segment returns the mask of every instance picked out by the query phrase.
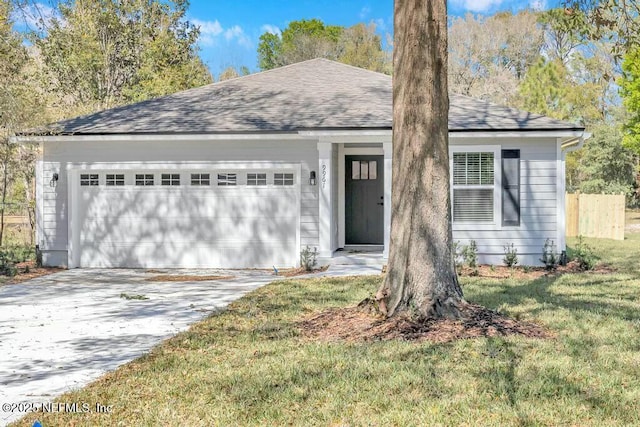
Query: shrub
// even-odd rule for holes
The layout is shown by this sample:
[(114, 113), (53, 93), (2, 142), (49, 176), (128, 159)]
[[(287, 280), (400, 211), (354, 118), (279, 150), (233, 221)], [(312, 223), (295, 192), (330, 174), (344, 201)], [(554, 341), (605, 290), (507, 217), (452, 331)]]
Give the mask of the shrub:
[(542, 256), (540, 260), (545, 266), (546, 270), (554, 270), (557, 268), (559, 259), (554, 241), (547, 238), (543, 247)]
[(0, 275), (13, 276), (17, 273), (16, 264), (22, 262), (29, 260), (34, 259), (35, 255), (34, 249), (28, 246), (20, 245), (13, 245), (9, 246), (0, 247)]
[(452, 252), (454, 260), (454, 262), (456, 270), (458, 270), (462, 267), (464, 259), (463, 254), (463, 249), (461, 246), (459, 241), (454, 241), (452, 247)]
[(475, 240), (471, 240), (469, 244), (463, 248), (462, 252), (465, 262), (468, 266), (472, 268), (476, 268), (478, 264), (477, 261), (477, 245)]
[(505, 244), (504, 249), (505, 255), (503, 259), (504, 264), (508, 267), (512, 268), (516, 266), (518, 264), (517, 249), (515, 248), (513, 243), (510, 244), (506, 245)]
[(300, 259), (301, 267), (308, 271), (312, 271), (317, 264), (317, 259), (318, 253), (317, 248), (314, 247), (312, 251), (309, 246), (307, 246), (301, 250), (300, 255)]
[(591, 247), (587, 245), (584, 241), (583, 236), (579, 236), (574, 250), (572, 255), (573, 260), (577, 262), (580, 269), (584, 271), (593, 269), (596, 263), (596, 258)]

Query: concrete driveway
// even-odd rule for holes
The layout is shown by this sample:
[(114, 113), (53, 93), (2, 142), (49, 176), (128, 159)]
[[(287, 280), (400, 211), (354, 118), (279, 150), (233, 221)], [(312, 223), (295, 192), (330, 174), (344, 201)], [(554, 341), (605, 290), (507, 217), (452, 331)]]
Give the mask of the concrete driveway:
[[(161, 341), (186, 329), (190, 325), (245, 294), (276, 279), (271, 272), (254, 270), (239, 271), (209, 270), (170, 271), (170, 274), (197, 274), (235, 276), (230, 280), (199, 282), (152, 282), (145, 280), (158, 274), (138, 270), (93, 270), (70, 270), (31, 280), (25, 283), (0, 287), (0, 404), (17, 404), (21, 402), (46, 403), (63, 392), (83, 386), (107, 372), (144, 354)], [(24, 412), (14, 410), (7, 412), (0, 407), (0, 427), (23, 416)], [(130, 296), (141, 295), (149, 299), (141, 300), (122, 298), (121, 293)]]

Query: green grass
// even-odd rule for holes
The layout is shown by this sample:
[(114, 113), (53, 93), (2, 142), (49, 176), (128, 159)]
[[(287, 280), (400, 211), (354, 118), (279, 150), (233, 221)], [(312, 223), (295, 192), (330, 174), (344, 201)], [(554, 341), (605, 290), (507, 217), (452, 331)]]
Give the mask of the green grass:
[(640, 272), (637, 262), (640, 251), (640, 233), (622, 242), (587, 239), (601, 261), (616, 267), (619, 271), (613, 274), (570, 274), (527, 281), (462, 278), (466, 298), (516, 317), (545, 325), (557, 335), (555, 339), (543, 340), (516, 337), (466, 340), (445, 344), (417, 343), (396, 341), (354, 344), (308, 342), (301, 338), (294, 322), (326, 308), (354, 304), (376, 291), (380, 278), (293, 280), (273, 283), (233, 303), (229, 309), (202, 322), (154, 349), (152, 353), (123, 367), (83, 389), (58, 398), (62, 402), (83, 402), (113, 406), (110, 414), (63, 414), (29, 415), (21, 425), (31, 425), (39, 417), (45, 425), (319, 425), (543, 425), (616, 426), (640, 425)]

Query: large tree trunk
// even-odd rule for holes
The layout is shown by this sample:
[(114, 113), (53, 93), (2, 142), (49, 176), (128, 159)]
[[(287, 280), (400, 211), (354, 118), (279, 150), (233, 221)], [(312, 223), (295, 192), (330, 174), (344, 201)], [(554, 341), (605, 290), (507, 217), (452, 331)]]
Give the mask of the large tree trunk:
[(447, 21), (446, 0), (396, 0), (394, 14), (393, 137), (393, 174), (391, 230), (389, 260), (386, 278), (377, 295), (381, 310), (389, 316), (405, 311), (425, 318), (440, 317), (459, 317), (463, 301), (452, 254), (452, 238), (449, 185), (448, 122), (449, 101), (447, 79)]

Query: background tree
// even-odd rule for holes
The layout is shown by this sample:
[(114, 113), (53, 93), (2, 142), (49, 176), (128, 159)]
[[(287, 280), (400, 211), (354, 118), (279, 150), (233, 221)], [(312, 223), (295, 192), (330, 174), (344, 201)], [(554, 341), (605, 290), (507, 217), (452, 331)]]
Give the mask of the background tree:
[(452, 235), (449, 188), (448, 123), (449, 99), (447, 80), (447, 17), (446, 0), (395, 0), (394, 7), (393, 139), (393, 168), (392, 209), (389, 263), (386, 277), (377, 295), (381, 310), (388, 316), (403, 312), (424, 317), (458, 317), (463, 303), (461, 289), (458, 283), (452, 253)]
[(620, 127), (603, 124), (592, 128), (593, 136), (586, 143), (580, 161), (581, 165), (580, 172), (581, 176), (579, 190), (585, 193), (597, 193), (618, 194), (622, 193), (632, 196), (635, 179), (635, 165), (633, 153), (621, 144), (622, 134)]
[(198, 56), (196, 46), (199, 30), (184, 19), (188, 5), (185, 0), (159, 1), (135, 0), (124, 0), (117, 2), (98, 0), (69, 0), (60, 4), (60, 19), (54, 19), (45, 34), (34, 34), (34, 40), (44, 63), (49, 89), (66, 101), (67, 115), (98, 110), (167, 94), (211, 82), (210, 74)]
[(268, 32), (261, 35), (258, 50), (258, 60), (260, 68), (264, 70), (319, 57), (338, 61), (363, 68), (381, 72), (390, 72), (390, 62), (386, 53), (383, 49), (381, 37), (377, 34), (375, 24), (366, 25), (361, 23), (348, 28), (338, 26), (326, 25), (318, 19), (293, 21), (282, 31), (281, 35), (276, 35)]
[(635, 48), (628, 52), (625, 56), (622, 66), (623, 71), (622, 76), (619, 80), (619, 83), (624, 101), (624, 105), (628, 113), (628, 119), (625, 128), (625, 134), (623, 140), (625, 146), (640, 155), (640, 48)]
[[(1, 0), (0, 5), (0, 166), (2, 170), (0, 178), (1, 191), (0, 196), (0, 245), (5, 244), (5, 215), (8, 210), (12, 213), (25, 209), (30, 212), (27, 205), (32, 198), (31, 193), (32, 186), (30, 180), (35, 158), (35, 147), (20, 147), (10, 143), (9, 138), (15, 131), (40, 123), (43, 119), (43, 112), (42, 107), (39, 103), (40, 98), (33, 81), (28, 74), (33, 64), (20, 36), (13, 29), (13, 23), (11, 19), (13, 9), (11, 1)], [(29, 180), (25, 190), (12, 198), (16, 185), (22, 179)]]
[(454, 18), (451, 22), (449, 44), (449, 76), (451, 92), (487, 100), (503, 105), (510, 105), (514, 103), (518, 85), (522, 80), (530, 66), (538, 61), (544, 42), (542, 28), (537, 24), (538, 16), (532, 11), (524, 11), (514, 15), (508, 12), (486, 17), (469, 14), (461, 18)]
[(248, 67), (244, 66), (239, 67), (239, 69), (233, 66), (229, 66), (220, 73), (218, 80), (221, 81), (227, 80), (251, 74)]

